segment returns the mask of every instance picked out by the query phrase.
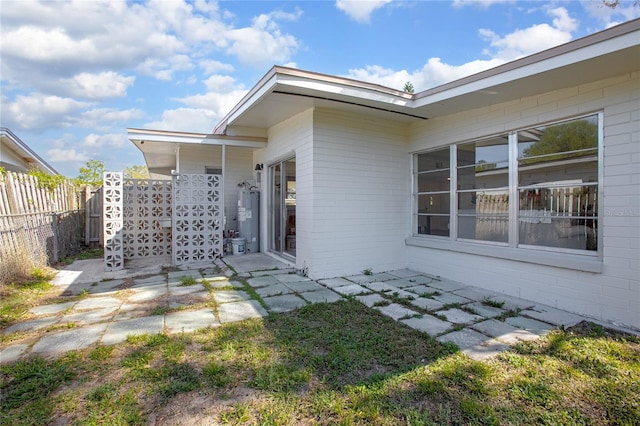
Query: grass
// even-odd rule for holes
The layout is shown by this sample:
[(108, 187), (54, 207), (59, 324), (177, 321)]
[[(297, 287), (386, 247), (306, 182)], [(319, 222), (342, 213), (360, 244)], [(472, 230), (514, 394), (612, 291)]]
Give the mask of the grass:
[(22, 319), (28, 315), (28, 309), (38, 305), (38, 302), (53, 295), (54, 286), (49, 282), (54, 276), (54, 271), (48, 268), (32, 268), (28, 275), (17, 281), (0, 285), (0, 328), (4, 327)]
[(344, 425), (523, 424), (636, 424), (640, 414), (640, 340), (587, 323), (565, 330), (557, 330), (536, 341), (523, 343), (487, 362), (471, 361), (451, 344), (443, 345), (351, 299), (334, 303), (310, 305), (292, 312), (201, 330), (191, 334), (135, 336), (116, 346), (100, 346), (70, 353), (56, 361), (34, 357), (0, 367), (0, 424), (46, 424), (54, 417), (59, 424), (119, 424), (142, 425), (151, 420), (174, 424), (340, 424)]

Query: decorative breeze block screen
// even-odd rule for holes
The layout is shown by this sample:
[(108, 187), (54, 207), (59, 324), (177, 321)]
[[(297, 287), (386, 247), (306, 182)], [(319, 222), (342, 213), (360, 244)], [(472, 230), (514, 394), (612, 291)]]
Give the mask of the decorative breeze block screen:
[(171, 252), (171, 227), (161, 227), (161, 220), (165, 219), (170, 220), (172, 212), (171, 199), (172, 182), (168, 180), (161, 180), (143, 179), (141, 180), (126, 180), (124, 184), (124, 259), (131, 259), (142, 258), (152, 256), (169, 256)]
[(122, 173), (114, 172), (105, 172), (103, 176), (103, 218), (104, 254), (105, 270), (110, 271), (119, 270), (124, 268), (123, 244), (123, 197)]
[(173, 265), (180, 265), (189, 263), (210, 262), (222, 254), (222, 192), (220, 175), (204, 174), (180, 174), (173, 177), (173, 199), (172, 203), (174, 216), (173, 233)]

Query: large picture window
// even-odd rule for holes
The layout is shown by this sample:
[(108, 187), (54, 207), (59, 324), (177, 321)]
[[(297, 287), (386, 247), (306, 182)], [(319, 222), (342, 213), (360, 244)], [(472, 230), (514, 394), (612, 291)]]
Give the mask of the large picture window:
[(510, 133), (458, 144), (433, 151), (416, 154), (414, 160), (415, 211), (414, 232), (419, 235), (442, 237), (452, 240), (548, 250), (596, 252), (598, 248), (599, 135), (600, 131), (599, 114), (558, 123), (519, 130)]

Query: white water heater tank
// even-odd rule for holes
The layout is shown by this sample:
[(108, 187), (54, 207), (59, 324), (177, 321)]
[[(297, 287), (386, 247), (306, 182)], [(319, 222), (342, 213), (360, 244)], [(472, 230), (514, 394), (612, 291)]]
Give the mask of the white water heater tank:
[(246, 239), (246, 253), (255, 253), (260, 251), (259, 234), (259, 210), (260, 192), (257, 190), (243, 189), (239, 191), (238, 206), (238, 231), (240, 237)]

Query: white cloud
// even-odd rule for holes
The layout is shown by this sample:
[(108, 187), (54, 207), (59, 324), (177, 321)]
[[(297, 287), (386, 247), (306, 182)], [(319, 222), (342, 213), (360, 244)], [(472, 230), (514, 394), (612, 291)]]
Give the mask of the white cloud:
[(3, 123), (8, 127), (19, 130), (45, 130), (49, 128), (55, 128), (66, 127), (70, 125), (68, 117), (73, 115), (86, 108), (90, 105), (89, 103), (77, 101), (73, 99), (54, 96), (50, 96), (38, 93), (27, 95), (18, 95), (13, 102), (3, 102), (2, 114), (3, 118)]
[(368, 23), (373, 12), (391, 2), (393, 0), (377, 0), (373, 1), (365, 0), (336, 0), (336, 8), (346, 13), (353, 20), (360, 23)]
[(219, 61), (208, 59), (200, 61), (198, 65), (203, 69), (206, 75), (212, 74), (218, 72), (225, 72), (229, 73), (234, 71), (234, 67), (230, 64), (226, 64)]
[(276, 22), (272, 19), (271, 15), (262, 14), (254, 18), (251, 27), (242, 28), (229, 31), (227, 35), (231, 43), (226, 53), (236, 56), (241, 63), (256, 67), (262, 67), (284, 62), (288, 60), (298, 48), (299, 44), (296, 38), (290, 35), (282, 34)]
[(601, 22), (603, 28), (598, 28), (597, 30), (608, 28), (633, 19), (640, 18), (640, 7), (637, 6), (635, 0), (631, 0), (629, 1), (622, 1), (614, 8), (604, 6), (602, 2), (596, 1), (582, 2), (582, 4), (589, 16)]
[(68, 119), (76, 126), (86, 128), (91, 128), (106, 129), (110, 128), (116, 124), (126, 123), (134, 120), (143, 118), (145, 115), (144, 111), (135, 108), (131, 109), (122, 110), (114, 108), (92, 108), (84, 111)]
[(453, 0), (453, 7), (460, 8), (466, 6), (475, 6), (483, 9), (487, 9), (495, 4), (506, 3), (511, 3), (516, 1), (514, 0)]
[(88, 154), (84, 152), (79, 152), (75, 149), (66, 149), (54, 148), (47, 151), (47, 160), (53, 162), (63, 163), (74, 162), (87, 162), (90, 158)]
[(221, 117), (214, 112), (208, 109), (188, 108), (179, 108), (175, 109), (163, 111), (162, 120), (145, 123), (143, 127), (161, 130), (182, 131), (200, 133), (210, 133)]
[(488, 59), (470, 61), (461, 65), (447, 64), (439, 58), (430, 58), (421, 69), (410, 72), (406, 70), (396, 70), (375, 66), (349, 70), (348, 77), (380, 84), (401, 90), (405, 82), (411, 81), (418, 92), (433, 87), (498, 66), (509, 61), (547, 49), (572, 40), (572, 33), (576, 31), (578, 27), (577, 21), (570, 17), (566, 9), (560, 7), (547, 10), (548, 15), (552, 18), (552, 25), (546, 24), (539, 24), (501, 36), (490, 30), (482, 28), (479, 32), (480, 36), (489, 42), (489, 46), (483, 53), (487, 55)]
[(566, 9), (560, 8), (551, 9), (547, 12), (553, 19), (551, 25), (545, 23), (534, 25), (528, 28), (523, 29), (519, 29), (503, 37), (499, 36), (492, 31), (487, 29), (480, 29), (480, 35), (490, 42), (490, 46), (494, 49), (493, 52), (488, 49), (483, 52), (494, 58), (509, 61), (528, 55), (571, 41), (573, 32), (577, 29), (578, 25), (576, 20), (570, 17)]
[(84, 137), (83, 146), (94, 148), (109, 148), (122, 147), (128, 145), (128, 140), (124, 134), (118, 133), (100, 134), (92, 133)]
[(68, 88), (68, 94), (76, 97), (92, 99), (100, 99), (126, 96), (127, 90), (135, 81), (135, 77), (131, 76), (127, 77), (112, 71), (106, 71), (94, 74), (90, 73), (81, 73), (76, 75), (69, 79), (61, 79), (58, 83)]

